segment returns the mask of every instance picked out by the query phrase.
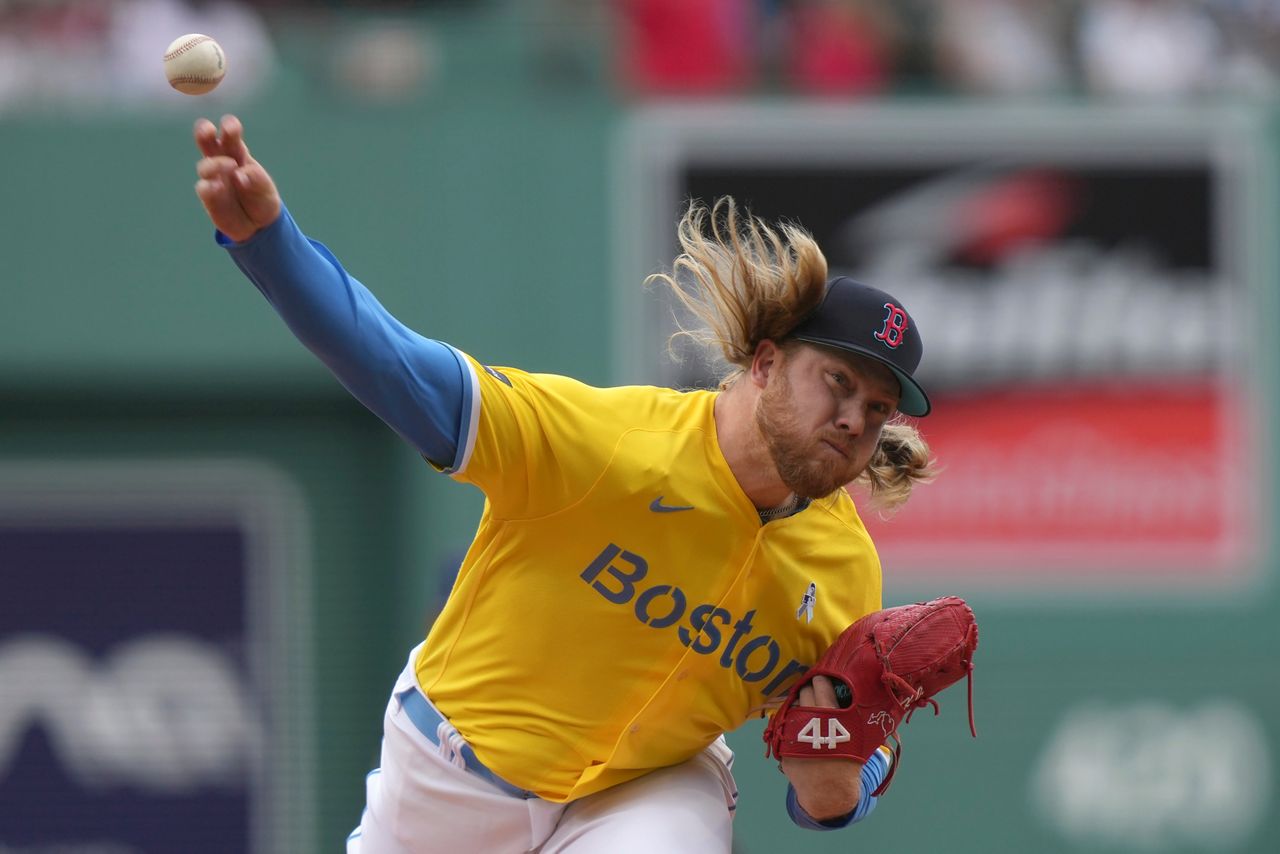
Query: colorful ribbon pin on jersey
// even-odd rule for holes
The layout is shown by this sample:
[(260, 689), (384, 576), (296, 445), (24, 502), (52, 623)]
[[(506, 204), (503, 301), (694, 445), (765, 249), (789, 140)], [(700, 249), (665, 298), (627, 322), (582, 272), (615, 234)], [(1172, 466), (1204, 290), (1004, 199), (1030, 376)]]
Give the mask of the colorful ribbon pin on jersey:
[(797, 620), (804, 616), (807, 622), (812, 622), (815, 602), (816, 602), (816, 583), (811, 582), (808, 587), (802, 598), (801, 604), (796, 613)]

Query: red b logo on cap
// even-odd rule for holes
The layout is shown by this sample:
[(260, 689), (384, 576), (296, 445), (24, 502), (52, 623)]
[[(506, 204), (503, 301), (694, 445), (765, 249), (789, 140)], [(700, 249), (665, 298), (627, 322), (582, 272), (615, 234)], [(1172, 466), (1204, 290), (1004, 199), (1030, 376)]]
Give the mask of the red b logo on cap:
[(902, 343), (904, 335), (908, 328), (908, 317), (904, 310), (898, 306), (891, 303), (887, 303), (883, 306), (889, 311), (885, 319), (883, 329), (879, 332), (875, 333), (875, 337), (885, 343), (888, 347), (896, 349)]

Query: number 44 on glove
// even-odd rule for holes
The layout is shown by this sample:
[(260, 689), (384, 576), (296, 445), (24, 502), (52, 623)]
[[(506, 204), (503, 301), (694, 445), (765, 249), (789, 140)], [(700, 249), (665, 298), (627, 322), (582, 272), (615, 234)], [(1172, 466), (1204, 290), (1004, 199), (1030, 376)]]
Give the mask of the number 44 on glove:
[[(915, 709), (930, 705), (939, 713), (933, 696), (971, 673), (978, 632), (974, 614), (962, 598), (951, 596), (870, 613), (844, 631), (821, 658), (792, 688), (765, 730), (766, 756), (794, 758), (842, 757), (864, 763), (881, 744), (894, 740), (894, 758), (889, 773), (873, 795), (885, 792), (899, 763), (902, 748), (897, 727), (909, 720)], [(852, 697), (840, 709), (797, 705), (800, 690), (817, 675), (826, 675), (838, 685), (847, 687)], [(972, 679), (969, 683), (969, 719), (971, 732), (976, 737), (972, 709)]]

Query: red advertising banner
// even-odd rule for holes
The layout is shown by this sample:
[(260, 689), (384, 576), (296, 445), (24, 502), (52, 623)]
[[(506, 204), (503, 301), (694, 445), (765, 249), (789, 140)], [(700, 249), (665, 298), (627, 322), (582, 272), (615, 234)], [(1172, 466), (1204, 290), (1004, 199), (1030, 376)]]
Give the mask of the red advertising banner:
[(1253, 493), (1261, 461), (1251, 456), (1255, 418), (1247, 398), (1231, 388), (1208, 381), (1167, 387), (1042, 386), (941, 399), (920, 427), (936, 453), (942, 471), (936, 481), (916, 490), (902, 510), (887, 519), (863, 512), (888, 574), (1000, 578), (1022, 584), (1086, 577), (1125, 581), (1159, 576), (1165, 580), (1218, 584), (1242, 573), (1257, 549), (1259, 501)]

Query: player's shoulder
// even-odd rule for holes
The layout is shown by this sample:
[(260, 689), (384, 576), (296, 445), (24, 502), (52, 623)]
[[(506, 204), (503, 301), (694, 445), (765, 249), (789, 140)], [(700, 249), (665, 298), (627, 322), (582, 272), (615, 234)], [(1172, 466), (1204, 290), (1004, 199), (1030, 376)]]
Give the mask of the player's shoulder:
[(850, 534), (871, 544), (871, 538), (862, 519), (853, 496), (847, 488), (839, 488), (829, 495), (813, 502), (813, 507), (831, 522), (847, 529)]
[(615, 416), (624, 417), (635, 426), (672, 426), (686, 419), (698, 420), (710, 402), (711, 391), (681, 391), (665, 387), (645, 385), (594, 385), (563, 374), (534, 372), (512, 367), (486, 365), (467, 355), (480, 383), (500, 392), (505, 389), (537, 399), (541, 405), (555, 404), (589, 410), (605, 418)]
[(665, 387), (641, 385), (595, 386), (570, 378), (542, 375), (533, 375), (537, 380), (549, 383), (562, 395), (590, 408), (604, 419), (624, 421), (631, 429), (676, 430), (705, 427), (708, 418), (712, 417), (714, 394), (706, 391), (680, 391)]

